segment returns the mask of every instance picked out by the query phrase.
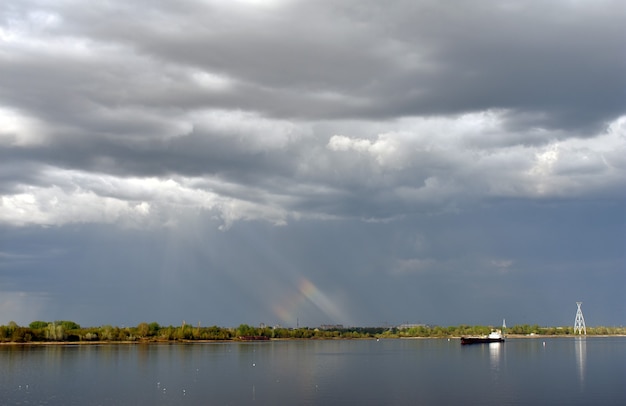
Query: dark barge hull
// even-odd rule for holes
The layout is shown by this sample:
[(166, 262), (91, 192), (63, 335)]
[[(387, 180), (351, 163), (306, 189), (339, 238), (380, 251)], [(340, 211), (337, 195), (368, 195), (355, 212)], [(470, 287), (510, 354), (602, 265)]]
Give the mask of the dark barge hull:
[(478, 344), (492, 343), (505, 342), (504, 338), (497, 338), (477, 337), (461, 337), (461, 345)]
[(266, 341), (270, 340), (270, 338), (265, 336), (241, 336), (238, 338), (242, 341)]

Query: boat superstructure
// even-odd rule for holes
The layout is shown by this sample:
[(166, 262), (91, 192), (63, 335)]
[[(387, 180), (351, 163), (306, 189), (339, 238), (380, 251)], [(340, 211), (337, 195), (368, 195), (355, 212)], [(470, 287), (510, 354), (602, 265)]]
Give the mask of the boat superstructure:
[(503, 321), (503, 325), (501, 330), (496, 330), (492, 331), (489, 335), (473, 337), (461, 337), (461, 345), (473, 344), (494, 343), (504, 342), (505, 340), (504, 335), (504, 331), (506, 327), (505, 319)]

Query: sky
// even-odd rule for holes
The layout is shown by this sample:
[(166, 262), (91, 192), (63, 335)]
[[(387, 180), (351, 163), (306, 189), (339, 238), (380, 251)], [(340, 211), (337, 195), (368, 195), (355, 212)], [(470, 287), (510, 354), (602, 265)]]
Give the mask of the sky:
[(320, 326), (389, 326), (403, 323), (511, 325), (573, 326), (579, 300), (588, 326), (626, 326), (626, 4), (620, 0), (494, 0), (443, 2), (432, 0), (317, 0), (147, 1), (7, 0), (0, 3), (0, 323), (72, 320), (84, 326), (160, 324)]

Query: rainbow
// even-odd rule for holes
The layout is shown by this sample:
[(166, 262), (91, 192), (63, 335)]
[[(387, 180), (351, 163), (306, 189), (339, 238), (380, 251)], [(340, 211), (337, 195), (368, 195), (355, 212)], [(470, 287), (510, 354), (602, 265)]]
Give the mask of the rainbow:
[(326, 295), (321, 291), (309, 280), (305, 278), (301, 278), (298, 283), (296, 293), (290, 297), (286, 304), (274, 306), (273, 310), (276, 316), (280, 319), (282, 323), (289, 324), (295, 324), (298, 312), (303, 310), (303, 307), (312, 305), (329, 319), (329, 322), (340, 322), (346, 320), (344, 312)]

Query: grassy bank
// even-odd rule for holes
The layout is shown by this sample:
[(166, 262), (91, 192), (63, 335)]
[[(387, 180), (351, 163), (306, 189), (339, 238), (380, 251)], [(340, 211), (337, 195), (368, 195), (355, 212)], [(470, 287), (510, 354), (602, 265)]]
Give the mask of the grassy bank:
[[(407, 328), (387, 327), (315, 328), (305, 327), (295, 329), (279, 327), (255, 327), (243, 324), (235, 328), (214, 326), (204, 327), (184, 324), (180, 326), (162, 326), (155, 322), (143, 323), (133, 327), (119, 327), (107, 325), (96, 327), (83, 327), (71, 321), (57, 321), (53, 322), (35, 321), (26, 326), (20, 326), (13, 322), (0, 326), (0, 343), (81, 343), (124, 342), (128, 343), (171, 342), (230, 341), (251, 336), (266, 337), (270, 339), (344, 339), (367, 338), (457, 338), (462, 336), (483, 335), (493, 330), (495, 326), (472, 326), (468, 325), (450, 326), (436, 326), (420, 325)], [(574, 336), (573, 327), (543, 327), (525, 324), (510, 327), (506, 331), (509, 337), (535, 337)], [(626, 327), (605, 327), (587, 327), (587, 336), (603, 336), (626, 335)]]

